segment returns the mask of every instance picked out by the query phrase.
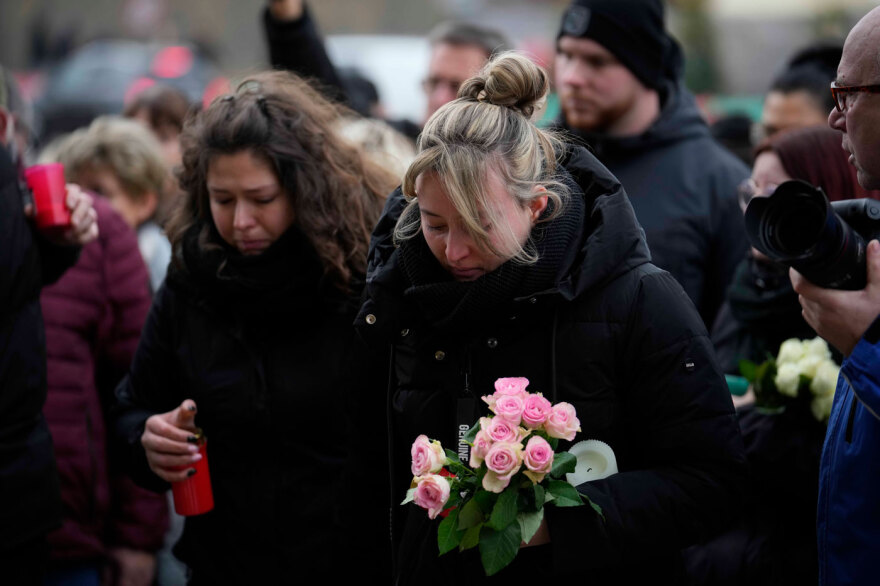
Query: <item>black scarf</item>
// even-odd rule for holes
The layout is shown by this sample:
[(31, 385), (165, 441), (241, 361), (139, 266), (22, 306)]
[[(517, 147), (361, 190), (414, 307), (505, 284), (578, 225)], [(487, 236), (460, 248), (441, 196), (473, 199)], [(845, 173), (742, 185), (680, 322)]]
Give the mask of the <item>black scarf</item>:
[(306, 320), (322, 312), (316, 310), (317, 306), (328, 299), (338, 299), (340, 295), (325, 277), (322, 263), (308, 238), (296, 226), (291, 226), (267, 249), (259, 255), (242, 255), (238, 250), (224, 242), (213, 226), (197, 223), (189, 228), (184, 235), (179, 253), (182, 257), (182, 268), (169, 271), (169, 284), (182, 286), (216, 310), (240, 315), (249, 321), (253, 318), (271, 320), (297, 315)]
[(547, 290), (553, 287), (565, 267), (561, 266), (581, 232), (584, 221), (585, 205), (581, 191), (573, 191), (563, 213), (547, 223), (539, 222), (532, 231), (531, 238), (538, 256), (536, 264), (522, 264), (511, 260), (473, 281), (456, 282), (434, 256), (423, 237), (419, 235), (403, 242), (400, 246), (401, 266), (408, 282), (403, 296), (415, 304), (423, 318), (431, 325), (441, 330), (470, 330), (478, 324), (505, 316), (516, 299)]

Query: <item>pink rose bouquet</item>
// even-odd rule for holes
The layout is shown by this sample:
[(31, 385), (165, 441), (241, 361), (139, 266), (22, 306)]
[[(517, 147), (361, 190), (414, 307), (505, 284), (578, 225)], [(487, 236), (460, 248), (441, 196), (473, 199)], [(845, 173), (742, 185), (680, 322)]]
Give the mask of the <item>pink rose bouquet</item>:
[(443, 449), (439, 442), (420, 435), (413, 444), (411, 451), (413, 480), (403, 504), (411, 502), (427, 510), (429, 518), (445, 517), (438, 526), (438, 543), (441, 555), (456, 549), (462, 551), (478, 546), (486, 575), (493, 575), (513, 561), (522, 542), (529, 542), (544, 520), (544, 506), (570, 507), (588, 504), (601, 516), (601, 509), (565, 481), (565, 475), (574, 471), (577, 459), (567, 451), (556, 452), (560, 440), (571, 441), (581, 429), (574, 407), (567, 403), (553, 404), (539, 393), (527, 392), (528, 378), (498, 378), (494, 394), (482, 397), (493, 415), (481, 418), (465, 437), (471, 447), (468, 465), (460, 461), (457, 453)]

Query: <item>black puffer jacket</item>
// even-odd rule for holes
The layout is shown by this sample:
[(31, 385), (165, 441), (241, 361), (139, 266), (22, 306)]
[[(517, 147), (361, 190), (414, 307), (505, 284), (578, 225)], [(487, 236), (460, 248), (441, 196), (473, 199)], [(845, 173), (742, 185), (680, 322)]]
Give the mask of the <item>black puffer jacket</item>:
[[(409, 448), (416, 435), (425, 433), (451, 448), (457, 444), (457, 419), (475, 418), (481, 395), (490, 394), (498, 376), (526, 376), (531, 392), (542, 391), (552, 402), (567, 401), (576, 406), (582, 430), (575, 441), (593, 438), (609, 443), (617, 455), (620, 474), (577, 487), (605, 510), (604, 524), (589, 507), (547, 510), (552, 544), (523, 550), (513, 564), (496, 576), (500, 580), (572, 575), (590, 584), (625, 583), (643, 579), (668, 585), (681, 570), (679, 548), (713, 534), (735, 512), (744, 475), (742, 447), (731, 402), (698, 313), (674, 279), (651, 264), (644, 239), (623, 189), (612, 175), (582, 148), (570, 153), (566, 165), (575, 182), (570, 207), (546, 229), (534, 234), (543, 260), (521, 272), (510, 262), (473, 283), (424, 283), (420, 270), (430, 273), (431, 257), (412, 255), (406, 246), (418, 247), (421, 236), (395, 249), (390, 234), (404, 203), (399, 195), (392, 197), (374, 234), (366, 301), (356, 322), (366, 335), (392, 342), (394, 361), (389, 384), (393, 502), (400, 503), (409, 481)], [(420, 508), (395, 506), (398, 584), (486, 583), (475, 551), (437, 557), (436, 526)], [(494, 291), (510, 291), (504, 275), (519, 275), (511, 296), (493, 296)], [(549, 274), (544, 287), (536, 274)]]
[[(385, 516), (349, 515), (345, 503), (364, 504), (356, 499), (342, 500), (341, 492), (352, 429), (346, 416), (353, 410), (352, 401), (368, 394), (371, 378), (367, 355), (351, 324), (359, 297), (356, 285), (353, 297), (337, 292), (323, 277), (323, 269), (312, 246), (296, 228), (291, 228), (263, 254), (245, 258), (224, 246), (209, 253), (196, 248), (198, 225), (189, 231), (183, 247), (186, 269), (172, 268), (153, 302), (130, 373), (117, 390), (116, 430), (130, 446), (134, 479), (148, 488), (167, 489), (167, 485), (149, 470), (140, 440), (147, 417), (172, 410), (188, 397), (197, 403), (196, 424), (206, 432), (215, 510), (189, 519), (174, 553), (192, 568), (195, 584), (284, 584), (309, 575), (344, 576), (361, 561), (347, 544), (354, 531), (379, 534), (364, 542), (368, 553), (383, 548)], [(383, 432), (381, 394), (365, 404), (360, 420)], [(364, 484), (358, 496), (373, 502), (385, 476), (378, 470), (379, 481)], [(366, 577), (380, 575), (385, 556), (359, 572)], [(338, 563), (337, 554), (347, 547), (352, 566)]]

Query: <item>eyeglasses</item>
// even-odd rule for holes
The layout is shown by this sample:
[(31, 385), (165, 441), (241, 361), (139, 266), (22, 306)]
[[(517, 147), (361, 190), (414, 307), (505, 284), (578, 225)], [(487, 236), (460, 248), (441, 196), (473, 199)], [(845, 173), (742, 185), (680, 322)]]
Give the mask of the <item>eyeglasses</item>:
[(770, 195), (775, 191), (778, 186), (774, 184), (768, 184), (761, 189), (753, 179), (749, 178), (741, 182), (737, 189), (738, 201), (743, 212), (753, 197), (765, 197)]
[(840, 85), (836, 82), (832, 82), (830, 86), (831, 94), (837, 110), (842, 113), (848, 108), (846, 95), (856, 93), (869, 93), (876, 94), (880, 93), (880, 85), (850, 86), (844, 86)]

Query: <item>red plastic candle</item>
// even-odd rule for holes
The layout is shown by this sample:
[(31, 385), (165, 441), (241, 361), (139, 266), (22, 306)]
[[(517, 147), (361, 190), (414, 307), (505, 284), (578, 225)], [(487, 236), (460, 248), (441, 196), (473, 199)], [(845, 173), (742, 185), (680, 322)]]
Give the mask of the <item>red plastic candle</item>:
[(200, 431), (196, 436), (198, 438), (199, 452), (202, 458), (191, 467), (197, 470), (195, 474), (180, 482), (172, 483), (172, 489), (175, 511), (179, 514), (185, 516), (199, 515), (208, 512), (213, 509), (214, 505), (207, 455), (207, 440)]

